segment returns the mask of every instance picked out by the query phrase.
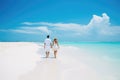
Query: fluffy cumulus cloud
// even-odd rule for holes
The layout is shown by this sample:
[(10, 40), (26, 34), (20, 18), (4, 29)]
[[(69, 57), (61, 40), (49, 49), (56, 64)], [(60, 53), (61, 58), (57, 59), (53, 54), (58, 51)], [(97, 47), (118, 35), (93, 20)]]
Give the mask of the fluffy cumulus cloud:
[[(82, 37), (87, 37), (86, 39), (91, 37), (92, 38), (99, 37), (97, 38), (112, 37), (114, 38), (114, 36), (119, 37), (120, 33), (120, 26), (112, 26), (110, 22), (110, 17), (105, 13), (103, 13), (102, 16), (93, 15), (92, 19), (90, 21), (87, 25), (72, 23), (58, 23), (42, 22), (25, 22), (21, 23), (25, 26), (23, 27), (21, 27), (17, 29), (12, 29), (8, 31), (11, 31), (19, 33), (34, 34), (39, 34), (40, 32), (48, 34), (63, 36), (70, 37), (70, 35), (72, 36), (79, 37), (84, 38)], [(0, 30), (3, 31), (5, 30)], [(64, 35), (61, 35), (62, 34)]]
[(120, 35), (120, 26), (111, 26), (110, 24), (110, 20), (109, 16), (105, 13), (103, 13), (102, 16), (93, 15), (93, 17), (90, 22), (87, 26), (89, 29), (90, 33), (95, 32), (96, 34), (103, 35), (103, 36), (106, 35), (110, 36), (111, 34), (111, 36), (116, 35)]

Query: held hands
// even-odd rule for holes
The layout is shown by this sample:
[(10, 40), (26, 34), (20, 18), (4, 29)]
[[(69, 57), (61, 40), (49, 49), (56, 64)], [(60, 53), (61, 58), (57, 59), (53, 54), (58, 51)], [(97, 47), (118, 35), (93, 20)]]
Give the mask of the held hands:
[(52, 49), (52, 44), (51, 47)]
[(44, 48), (45, 50), (45, 45)]
[(58, 48), (59, 49), (60, 49), (59, 45)]

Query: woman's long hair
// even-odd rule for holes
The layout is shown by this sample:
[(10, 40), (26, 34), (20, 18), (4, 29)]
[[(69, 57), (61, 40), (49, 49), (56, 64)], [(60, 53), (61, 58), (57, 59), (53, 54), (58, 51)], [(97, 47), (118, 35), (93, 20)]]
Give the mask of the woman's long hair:
[(53, 42), (53, 46), (55, 44), (58, 44), (58, 42), (57, 38), (54, 38)]

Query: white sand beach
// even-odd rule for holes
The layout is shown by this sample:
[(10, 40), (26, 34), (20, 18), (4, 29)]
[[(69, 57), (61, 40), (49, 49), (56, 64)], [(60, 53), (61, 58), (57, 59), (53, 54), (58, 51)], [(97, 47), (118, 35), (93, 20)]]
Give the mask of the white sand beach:
[[(80, 48), (73, 46), (66, 46), (60, 45), (60, 48), (58, 52), (57, 59), (54, 58), (52, 50), (51, 51), (49, 58), (46, 59), (43, 47), (43, 44), (39, 44), (30, 42), (0, 42), (0, 80), (120, 80), (120, 60), (111, 59), (110, 57), (106, 56), (99, 56), (91, 54), (89, 51), (83, 48), (80, 49)], [(78, 52), (78, 56), (77, 54)]]

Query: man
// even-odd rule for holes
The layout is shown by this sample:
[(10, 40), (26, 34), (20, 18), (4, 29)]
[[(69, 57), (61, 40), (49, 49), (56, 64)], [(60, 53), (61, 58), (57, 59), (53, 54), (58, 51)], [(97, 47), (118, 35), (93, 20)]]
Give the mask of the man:
[(49, 39), (49, 35), (47, 35), (47, 39), (45, 39), (44, 44), (45, 54), (46, 52), (46, 58), (50, 57), (49, 56), (50, 50), (51, 47), (52, 49), (52, 42), (50, 38)]

